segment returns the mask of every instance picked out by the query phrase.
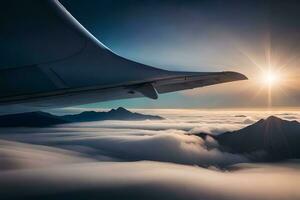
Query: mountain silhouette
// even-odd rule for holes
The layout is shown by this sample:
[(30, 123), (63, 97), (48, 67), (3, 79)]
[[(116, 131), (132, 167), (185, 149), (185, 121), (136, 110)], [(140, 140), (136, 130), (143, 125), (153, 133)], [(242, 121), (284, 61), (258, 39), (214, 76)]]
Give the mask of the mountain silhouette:
[(111, 109), (110, 111), (106, 112), (86, 111), (78, 114), (72, 115), (68, 115), (62, 116), (62, 119), (72, 122), (86, 122), (90, 121), (109, 120), (148, 120), (146, 119), (153, 120), (159, 120), (163, 119), (162, 117), (153, 115), (146, 115), (138, 113), (134, 113), (129, 111), (122, 107), (120, 107), (116, 109)]
[(134, 113), (127, 110), (124, 108), (120, 107), (117, 109), (113, 109), (107, 112), (103, 112), (87, 111), (77, 114), (71, 115), (58, 116), (54, 115), (44, 112), (33, 112), (17, 114), (13, 114), (0, 116), (0, 127), (44, 127), (48, 126), (68, 123), (83, 122), (97, 121), (106, 120), (148, 120), (146, 119), (153, 120), (160, 120), (164, 118), (158, 116), (150, 115), (146, 115), (138, 113)]
[(225, 150), (233, 153), (237, 153), (253, 155), (261, 155), (258, 157), (253, 157), (254, 159), (258, 158), (260, 159), (263, 157), (264, 160), (276, 160), (294, 158), (300, 158), (300, 123), (296, 121), (286, 121), (274, 116), (271, 116), (266, 119), (262, 119), (255, 123), (251, 125), (240, 130), (235, 131), (231, 132), (227, 132), (220, 135), (214, 137)]
[(0, 116), (0, 127), (41, 127), (55, 125), (59, 124), (68, 123), (69, 122), (65, 120), (59, 116), (57, 116), (44, 112), (29, 112), (27, 113), (13, 114)]

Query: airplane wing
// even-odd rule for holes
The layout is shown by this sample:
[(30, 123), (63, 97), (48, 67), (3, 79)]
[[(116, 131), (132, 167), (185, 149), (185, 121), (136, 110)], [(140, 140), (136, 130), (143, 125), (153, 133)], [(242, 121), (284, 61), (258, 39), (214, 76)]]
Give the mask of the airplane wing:
[(179, 72), (163, 70), (126, 59), (114, 53), (91, 34), (56, 0), (45, 0), (41, 1), (31, 0), (22, 1), (16, 0), (10, 0), (0, 7), (0, 38), (1, 42), (0, 49), (0, 114), (21, 112), (77, 105), (117, 99), (141, 97), (156, 99), (159, 94), (228, 82), (247, 79), (244, 75), (234, 72)]

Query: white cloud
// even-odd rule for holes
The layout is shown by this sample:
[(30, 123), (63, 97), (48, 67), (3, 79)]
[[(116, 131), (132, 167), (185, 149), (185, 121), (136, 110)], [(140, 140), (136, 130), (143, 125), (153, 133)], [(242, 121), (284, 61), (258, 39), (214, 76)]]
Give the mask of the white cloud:
[(299, 186), (300, 182), (300, 177), (299, 166), (299, 162), (283, 164), (265, 165), (245, 165), (237, 166), (234, 171), (228, 172), (223, 172), (216, 170), (210, 170), (198, 167), (171, 164), (156, 162), (143, 161), (141, 162), (111, 162), (89, 163), (65, 165), (47, 168), (24, 170), (16, 170), (8, 172), (0, 172), (1, 177), (0, 182), (0, 196), (9, 199), (17, 198), (21, 199), (25, 196), (52, 199), (152, 199), (175, 199), (238, 200), (242, 199), (255, 200), (266, 200), (270, 199), (275, 200), (296, 200), (300, 198)]
[(197, 126), (190, 130), (189, 133), (193, 134), (200, 133), (205, 133), (209, 134), (216, 135), (230, 131), (238, 130), (244, 127), (244, 125), (236, 124), (208, 124), (210, 125), (198, 126)]
[[(217, 142), (210, 139), (208, 142), (194, 135), (185, 135), (176, 131), (169, 130), (168, 133), (164, 133), (153, 135), (135, 136), (137, 135), (125, 136), (109, 136), (87, 139), (79, 139), (75, 142), (71, 140), (71, 144), (74, 143), (78, 145), (88, 146), (99, 150), (106, 155), (127, 160), (148, 160), (170, 162), (185, 164), (206, 166), (215, 165), (221, 165), (219, 166), (229, 165), (235, 163), (245, 162), (249, 161), (244, 156), (222, 152), (217, 149)], [(69, 143), (64, 142), (65, 145)]]
[[(34, 128), (0, 129), (0, 191), (0, 196), (9, 199), (16, 196), (22, 199), (25, 194), (40, 198), (46, 197), (56, 199), (74, 199), (78, 198), (87, 199), (180, 199), (232, 200), (239, 199), (259, 200), (266, 199), (279, 200), (286, 199), (291, 200), (300, 199), (300, 193), (298, 188), (300, 183), (300, 165), (298, 160), (285, 164), (273, 164), (267, 165), (245, 164), (231, 165), (236, 163), (249, 162), (244, 156), (226, 153), (219, 150), (219, 145), (212, 137), (208, 137), (204, 140), (196, 136), (187, 134), (203, 132), (215, 134), (239, 129), (261, 118), (265, 118), (269, 114), (261, 112), (230, 112), (184, 111), (176, 112), (168, 110), (151, 111), (147, 113), (161, 115), (167, 118), (166, 120), (133, 122), (121, 121), (110, 121), (70, 124), (49, 128)], [(293, 114), (277, 112), (278, 116), (294, 119), (299, 119), (299, 114), (294, 112)], [(222, 171), (225, 165), (228, 171)], [(6, 141), (13, 140), (25, 143)], [(239, 115), (244, 117), (235, 117)], [(198, 166), (207, 166), (203, 168)]]
[(75, 163), (92, 161), (92, 159), (84, 157), (84, 156), (76, 152), (69, 151), (57, 148), (39, 145), (33, 145), (15, 142), (10, 141), (0, 140), (0, 170), (6, 170), (26, 168), (46, 167), (64, 164), (69, 163)]
[[(145, 131), (143, 135), (140, 133), (137, 135), (127, 133), (126, 135), (113, 135), (113, 136), (82, 133), (62, 135), (60, 132), (58, 135), (44, 134), (34, 134), (34, 141), (32, 135), (24, 135), (18, 138), (20, 141), (27, 142), (32, 142), (44, 145), (58, 147), (81, 153), (95, 159), (106, 160), (118, 159), (130, 161), (139, 160), (148, 160), (170, 162), (193, 165), (210, 166), (210, 165), (221, 166), (221, 167), (235, 163), (248, 162), (248, 159), (241, 155), (227, 153), (219, 151), (217, 142), (211, 138), (204, 140), (197, 136), (191, 135), (186, 135), (184, 131), (176, 130), (166, 130), (162, 131)], [(134, 130), (126, 130), (130, 132)]]

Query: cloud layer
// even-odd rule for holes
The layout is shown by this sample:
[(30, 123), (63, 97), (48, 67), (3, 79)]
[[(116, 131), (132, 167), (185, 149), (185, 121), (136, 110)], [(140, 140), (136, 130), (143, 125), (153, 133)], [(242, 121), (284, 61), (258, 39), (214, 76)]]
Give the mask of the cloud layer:
[[(300, 198), (298, 187), (300, 183), (300, 161), (291, 161), (281, 164), (249, 164), (249, 160), (242, 155), (226, 153), (221, 151), (217, 142), (211, 136), (204, 139), (191, 134), (202, 132), (214, 134), (237, 129), (245, 126), (265, 115), (261, 113), (237, 113), (181, 112), (173, 113), (164, 111), (163, 115), (168, 120), (134, 122), (112, 121), (71, 124), (49, 128), (32, 128), (0, 129), (0, 197), (4, 199), (22, 199), (26, 197), (32, 199), (89, 199), (93, 198), (112, 199), (210, 199), (227, 200), (244, 199), (257, 200), (265, 199), (280, 200), (285, 199), (292, 200)], [(298, 113), (277, 113), (282, 117), (299, 119)]]
[(281, 200), (295, 200), (300, 198), (298, 187), (300, 183), (299, 162), (273, 165), (250, 165), (238, 166), (238, 171), (226, 172), (222, 172), (196, 167), (163, 163), (157, 162), (144, 161), (140, 162), (111, 162), (75, 164), (58, 166), (50, 168), (46, 168), (1, 172), (0, 187), (0, 195), (9, 199), (26, 197), (32, 199), (39, 199), (43, 198), (52, 199), (93, 199), (97, 198), (106, 199), (181, 199), (232, 200), (239, 199), (260, 200), (264, 199)]

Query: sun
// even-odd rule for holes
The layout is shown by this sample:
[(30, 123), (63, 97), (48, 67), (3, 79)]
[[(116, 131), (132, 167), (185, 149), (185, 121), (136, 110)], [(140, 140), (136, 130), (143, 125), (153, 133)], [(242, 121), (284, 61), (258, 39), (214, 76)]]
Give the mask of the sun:
[(273, 86), (279, 83), (280, 79), (280, 75), (277, 73), (273, 71), (269, 71), (267, 72), (263, 75), (263, 79), (264, 83), (268, 86)]
[(280, 84), (280, 82), (281, 78), (279, 73), (275, 71), (269, 70), (265, 72), (264, 72), (262, 76), (262, 78), (263, 84), (269, 87), (272, 87)]

